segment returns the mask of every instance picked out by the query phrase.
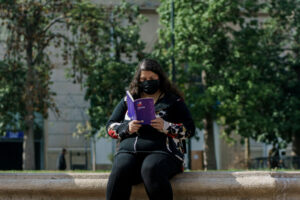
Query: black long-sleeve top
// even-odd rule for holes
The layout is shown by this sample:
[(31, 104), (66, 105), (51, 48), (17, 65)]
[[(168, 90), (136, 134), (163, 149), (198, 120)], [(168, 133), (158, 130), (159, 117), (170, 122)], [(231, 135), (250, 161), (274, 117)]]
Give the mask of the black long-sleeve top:
[(129, 134), (128, 123), (129, 125), (130, 120), (127, 114), (127, 110), (126, 97), (121, 100), (114, 110), (106, 126), (108, 134), (113, 138), (120, 138), (119, 152), (156, 152), (167, 153), (172, 155), (181, 161), (183, 161), (185, 149), (184, 150), (183, 142), (185, 138), (193, 136), (195, 132), (195, 126), (190, 113), (182, 98), (172, 94), (167, 93), (155, 103), (155, 111), (157, 117), (161, 117), (164, 121), (164, 132), (161, 132), (149, 125), (144, 125), (139, 129), (137, 133)]

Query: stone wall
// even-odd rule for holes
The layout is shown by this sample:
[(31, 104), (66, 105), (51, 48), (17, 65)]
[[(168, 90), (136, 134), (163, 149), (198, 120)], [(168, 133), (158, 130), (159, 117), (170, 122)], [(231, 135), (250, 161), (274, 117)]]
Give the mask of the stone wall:
[[(246, 171), (242, 172), (187, 172), (178, 175), (171, 180), (174, 193), (174, 200), (244, 200), (265, 200), (269, 199), (288, 200), (293, 200), (300, 199), (300, 172), (289, 172)], [(0, 200), (31, 200), (35, 199), (42, 200), (84, 200), (96, 200), (105, 199), (105, 192), (109, 173), (49, 173), (45, 174), (37, 173), (0, 173)], [(143, 184), (139, 184), (133, 188), (132, 196), (131, 200), (144, 200), (148, 199), (145, 192)]]

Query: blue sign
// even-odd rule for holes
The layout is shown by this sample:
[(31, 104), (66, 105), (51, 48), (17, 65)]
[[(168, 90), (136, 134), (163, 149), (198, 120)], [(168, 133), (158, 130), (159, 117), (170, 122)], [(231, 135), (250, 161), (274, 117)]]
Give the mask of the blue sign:
[(24, 132), (22, 131), (12, 132), (14, 131), (7, 131), (5, 136), (2, 137), (4, 138), (15, 139), (18, 138), (16, 139), (20, 138), (23, 138), (24, 136)]

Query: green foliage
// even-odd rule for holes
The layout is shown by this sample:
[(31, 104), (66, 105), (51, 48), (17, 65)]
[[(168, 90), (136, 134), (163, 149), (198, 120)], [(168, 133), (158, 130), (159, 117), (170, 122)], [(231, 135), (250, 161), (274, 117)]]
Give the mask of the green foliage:
[[(294, 28), (288, 20), (290, 12), (285, 12), (285, 18), (271, 15), (274, 12), (284, 12), (291, 8), (284, 5), (276, 7), (272, 4), (261, 4), (252, 2), (251, 7), (245, 10), (251, 10), (251, 13), (245, 13), (246, 17), (239, 25), (241, 28), (233, 33), (234, 40), (232, 40), (231, 47), (232, 54), (230, 64), (227, 68), (226, 81), (227, 94), (219, 98), (226, 100), (220, 105), (221, 115), (226, 116), (223, 122), (227, 126), (225, 131), (230, 134), (233, 130), (245, 137), (250, 137), (262, 142), (273, 143), (281, 143), (281, 146), (292, 140), (292, 135), (299, 132), (299, 127), (294, 119), (300, 118), (298, 113), (300, 100), (290, 93), (290, 86), (294, 87), (299, 81), (293, 68), (293, 64), (295, 56), (294, 52), (287, 50), (292, 43), (291, 33)], [(270, 16), (260, 21), (255, 16), (265, 11)], [(248, 19), (250, 14), (255, 17)], [(293, 9), (297, 9), (297, 4), (295, 4)], [(291, 115), (296, 118), (293, 119)]]
[[(144, 20), (137, 7), (125, 2), (113, 7), (107, 7), (80, 0), (76, 1), (63, 0), (57, 1), (6, 1), (2, 0), (0, 5), (3, 35), (1, 39), (7, 47), (5, 54), (5, 65), (1, 63), (1, 76), (1, 84), (0, 97), (2, 101), (1, 110), (1, 123), (2, 131), (5, 131), (8, 125), (13, 126), (20, 125), (26, 127), (26, 117), (34, 120), (34, 112), (40, 113), (46, 118), (48, 113), (48, 109), (52, 108), (58, 112), (52, 97), (54, 93), (50, 90), (51, 83), (50, 79), (51, 71), (54, 66), (46, 49), (51, 45), (62, 50), (59, 57), (63, 59), (65, 64), (71, 61), (72, 66), (68, 71), (70, 77), (74, 78), (75, 82), (82, 82), (87, 89), (85, 98), (90, 101), (91, 106), (89, 112), (93, 134), (103, 126), (116, 103), (122, 98), (125, 92), (125, 88), (129, 83), (136, 65), (133, 61), (143, 57), (142, 50), (145, 44), (139, 39), (140, 25)], [(19, 119), (14, 121), (16, 114)]]
[[(79, 0), (75, 1), (69, 0), (34, 0), (30, 1), (16, 0), (2, 0), (0, 3), (0, 9), (1, 31), (0, 40), (5, 48), (5, 54), (3, 58), (5, 65), (1, 64), (1, 78), (0, 95), (1, 101), (0, 112), (0, 128), (2, 133), (9, 129), (21, 129), (25, 133), (24, 141), (23, 159), (24, 169), (34, 169), (34, 131), (38, 128), (35, 123), (35, 119), (38, 113), (47, 118), (49, 109), (55, 110), (58, 114), (58, 110), (53, 99), (54, 94), (50, 88), (51, 82), (50, 78), (54, 64), (50, 57), (62, 58), (66, 65), (69, 60), (69, 56), (80, 59), (80, 54), (76, 51), (78, 40), (72, 40), (78, 33), (85, 38), (87, 33), (79, 29), (78, 23), (84, 22), (80, 12), (92, 9), (96, 12), (92, 4)], [(55, 56), (49, 51), (49, 47), (55, 47), (62, 51), (58, 57), (58, 52)], [(78, 68), (83, 63), (73, 62), (73, 68)], [(93, 31), (92, 25), (88, 23), (89, 32)], [(83, 6), (88, 5), (88, 7)]]
[(52, 45), (59, 47), (62, 40), (66, 39), (66, 36), (54, 30), (52, 26), (66, 23), (67, 11), (71, 9), (71, 1), (8, 1), (2, 0), (0, 6), (0, 16), (2, 28), (1, 29), (1, 38), (2, 44), (6, 51), (3, 59), (5, 64), (1, 66), (1, 87), (6, 88), (7, 92), (1, 94), (1, 131), (5, 131), (9, 127), (14, 130), (17, 125), (20, 130), (28, 130), (33, 123), (36, 113), (40, 113), (45, 119), (48, 115), (48, 108), (52, 108), (58, 112), (52, 97), (54, 94), (49, 87), (52, 83), (50, 79), (53, 67), (49, 54), (46, 52), (46, 48)]
[[(300, 21), (299, 13), (300, 1), (273, 1), (266, 3), (259, 1), (237, 1), (233, 0), (197, 1), (177, 0), (175, 4), (175, 47), (174, 51), (177, 65), (177, 77), (179, 86), (184, 91), (188, 104), (199, 127), (206, 114), (210, 114), (224, 126), (224, 131), (229, 137), (232, 132), (237, 133), (244, 137), (250, 137), (262, 142), (283, 144), (292, 140), (292, 135), (300, 133), (299, 119), (300, 113), (299, 85), (300, 81), (299, 62), (299, 31)], [(170, 47), (171, 42), (170, 13), (170, 1), (163, 1), (159, 9), (162, 27), (159, 33), (160, 38), (157, 50), (155, 54), (160, 56), (164, 61), (171, 57), (173, 51)]]
[(20, 110), (24, 110), (25, 105), (24, 103), (20, 103), (16, 101), (22, 99), (22, 94), (18, 91), (25, 86), (23, 85), (25, 77), (24, 74), (25, 74), (24, 69), (17, 65), (17, 66), (1, 61), (0, 64), (0, 103), (1, 101), (0, 108), (0, 128), (1, 134), (4, 134), (8, 127), (6, 126), (10, 125), (10, 130), (17, 131), (22, 129), (19, 119), (20, 116), (16, 115)]
[(88, 112), (90, 119), (91, 128), (90, 133), (92, 135), (97, 134), (99, 138), (107, 136), (104, 127), (111, 113), (116, 105), (125, 95), (125, 90), (131, 80), (138, 61), (143, 55), (144, 44), (140, 39), (140, 25), (144, 22), (144, 18), (139, 13), (138, 7), (132, 5), (123, 1), (121, 4), (117, 5), (110, 9), (103, 7), (92, 7), (89, 3), (81, 4), (72, 14), (72, 21), (70, 21), (71, 30), (81, 30), (77, 35), (74, 31), (74, 40), (78, 42), (72, 57), (72, 61), (77, 68), (73, 68), (69, 72), (70, 76), (81, 82), (86, 89), (85, 99), (90, 102), (90, 106)]
[(129, 65), (125, 62), (109, 61), (103, 60), (96, 62), (92, 69), (93, 71), (87, 78), (87, 86), (86, 99), (90, 101), (89, 115), (91, 120), (92, 126), (98, 130), (102, 126), (106, 123), (112, 111), (119, 101), (124, 97), (125, 91), (125, 87), (128, 86), (130, 81), (132, 77), (132, 73), (135, 68), (135, 65)]
[[(217, 111), (216, 108), (218, 101), (217, 97), (213, 91), (216, 90), (222, 90), (222, 87), (214, 89), (210, 87), (214, 85), (219, 78), (217, 72), (227, 61), (226, 59), (229, 53), (228, 46), (230, 38), (228, 36), (232, 30), (227, 23), (237, 20), (239, 14), (238, 5), (238, 1), (191, 1), (181, 0), (175, 1), (175, 27), (174, 31), (175, 39), (175, 46), (174, 51), (176, 59), (177, 71), (177, 83), (180, 88), (185, 94), (187, 103), (190, 107), (197, 126), (202, 127), (202, 119), (209, 113), (215, 115)], [(171, 36), (170, 21), (170, 1), (162, 1), (161, 5), (159, 9), (161, 26), (163, 27), (159, 32), (159, 42), (156, 54), (159, 54), (162, 59), (171, 58), (173, 50), (169, 48), (171, 45), (170, 40)]]

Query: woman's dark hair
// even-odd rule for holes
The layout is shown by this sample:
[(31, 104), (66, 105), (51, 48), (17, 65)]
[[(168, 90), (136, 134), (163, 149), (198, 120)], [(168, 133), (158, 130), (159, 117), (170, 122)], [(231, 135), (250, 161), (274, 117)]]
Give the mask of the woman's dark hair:
[(141, 94), (141, 90), (139, 86), (141, 71), (151, 71), (158, 75), (159, 77), (160, 84), (159, 88), (162, 93), (172, 93), (179, 96), (183, 99), (183, 96), (181, 92), (177, 89), (175, 85), (171, 83), (166, 74), (158, 62), (152, 59), (145, 59), (140, 62), (140, 63), (137, 68), (134, 76), (133, 79), (130, 84), (129, 89), (130, 93), (132, 94), (134, 98), (139, 98)]

